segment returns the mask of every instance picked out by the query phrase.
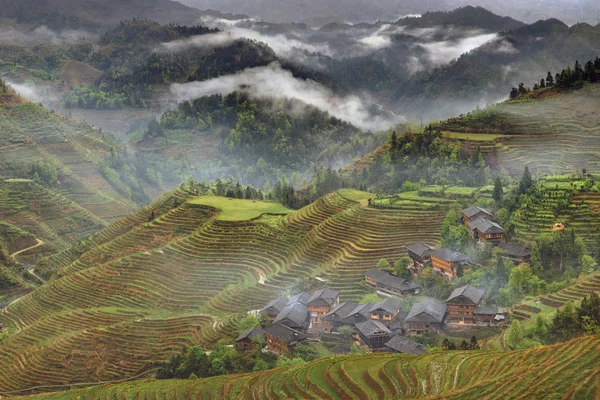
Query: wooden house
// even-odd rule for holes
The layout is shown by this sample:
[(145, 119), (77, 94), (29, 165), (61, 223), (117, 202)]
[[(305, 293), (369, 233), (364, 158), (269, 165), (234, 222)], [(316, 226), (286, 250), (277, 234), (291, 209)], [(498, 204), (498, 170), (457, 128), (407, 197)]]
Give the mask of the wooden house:
[(309, 310), (305, 305), (298, 303), (294, 303), (285, 307), (278, 315), (273, 321), (273, 325), (277, 323), (299, 331), (304, 332), (308, 329), (310, 322)]
[(503, 322), (505, 318), (503, 310), (495, 306), (490, 306), (486, 307), (480, 306), (475, 309), (474, 314), (474, 319), (476, 324), (493, 325)]
[(502, 249), (506, 252), (506, 256), (517, 264), (525, 263), (529, 263), (531, 260), (531, 255), (532, 253), (530, 248), (516, 244), (501, 243), (497, 246)]
[(421, 334), (431, 332), (439, 332), (444, 326), (447, 315), (447, 308), (446, 304), (439, 302), (431, 298), (429, 298), (421, 302), (414, 304), (403, 323), (409, 333), (414, 334)]
[(372, 352), (381, 352), (386, 351), (385, 343), (393, 336), (392, 332), (381, 322), (376, 320), (369, 320), (355, 324), (357, 332), (355, 335), (355, 339), (360, 340), (360, 342)]
[(425, 353), (426, 347), (422, 344), (403, 336), (397, 335), (388, 340), (385, 344), (387, 351), (391, 352), (407, 354), (421, 354)]
[(248, 329), (241, 334), (235, 341), (236, 345), (238, 351), (243, 352), (250, 352), (256, 350), (258, 346), (254, 339), (256, 337), (265, 338), (265, 332), (259, 327), (254, 327)]
[(492, 213), (485, 209), (474, 205), (462, 210), (462, 221), (464, 225), (468, 228), (470, 223), (475, 220), (479, 218), (486, 219), (492, 219), (493, 217)]
[(466, 272), (471, 264), (469, 257), (458, 252), (445, 248), (441, 248), (431, 252), (431, 256), (432, 268), (436, 271), (444, 275), (447, 279), (451, 280), (455, 278), (459, 264), (463, 267), (463, 271)]
[(356, 305), (355, 309), (349, 312), (346, 317), (343, 318), (343, 325), (354, 325), (358, 323), (363, 322), (370, 320), (370, 310), (374, 304), (372, 303), (368, 303), (364, 304)]
[(267, 319), (272, 322), (286, 306), (287, 300), (282, 298), (278, 298), (270, 301), (264, 308), (259, 311), (265, 314)]
[(500, 225), (487, 219), (479, 218), (469, 223), (469, 226), (472, 238), (479, 244), (490, 243), (493, 245), (497, 245), (505, 241), (506, 232)]
[(379, 321), (383, 323), (388, 327), (392, 322), (398, 315), (401, 310), (402, 305), (398, 302), (394, 300), (390, 299), (386, 299), (374, 305), (369, 311), (370, 315), (370, 319)]
[(308, 338), (308, 335), (278, 323), (276, 323), (264, 329), (267, 343), (267, 350), (276, 354), (283, 354), (289, 351), (297, 344), (304, 341)]
[(411, 259), (411, 263), (410, 268), (414, 270), (417, 274), (425, 267), (431, 265), (431, 253), (434, 249), (434, 248), (424, 243), (419, 242), (407, 246), (408, 255)]
[(327, 288), (316, 290), (308, 301), (307, 304), (311, 320), (313, 324), (321, 324), (321, 318), (329, 312), (334, 307), (339, 303), (339, 292)]
[(381, 294), (387, 296), (396, 296), (400, 297), (418, 294), (421, 286), (418, 284), (384, 271), (382, 271), (376, 268), (370, 268), (365, 274), (365, 283), (366, 285), (375, 289)]
[(354, 303), (350, 302), (342, 302), (337, 305), (321, 318), (324, 327), (324, 331), (328, 333), (337, 332), (340, 327), (346, 325), (343, 320), (352, 312), (356, 309), (358, 305)]
[(455, 323), (474, 324), (475, 322), (475, 316), (474, 316), (476, 308), (480, 306), (485, 292), (484, 290), (476, 288), (470, 285), (467, 285), (462, 287), (455, 289), (446, 301), (449, 322)]

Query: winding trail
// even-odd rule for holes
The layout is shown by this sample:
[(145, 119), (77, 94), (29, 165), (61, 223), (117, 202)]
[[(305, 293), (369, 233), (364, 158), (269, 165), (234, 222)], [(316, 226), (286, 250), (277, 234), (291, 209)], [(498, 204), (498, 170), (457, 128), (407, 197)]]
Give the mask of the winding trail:
[(14, 258), (14, 257), (27, 251), (38, 247), (43, 245), (45, 243), (41, 240), (36, 238), (37, 244), (33, 246), (20, 250), (11, 254), (10, 256)]

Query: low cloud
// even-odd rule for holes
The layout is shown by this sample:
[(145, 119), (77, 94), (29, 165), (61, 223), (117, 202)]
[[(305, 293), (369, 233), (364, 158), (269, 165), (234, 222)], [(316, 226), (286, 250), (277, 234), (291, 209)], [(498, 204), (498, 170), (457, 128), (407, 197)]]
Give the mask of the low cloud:
[(494, 33), (492, 34), (481, 34), (456, 40), (451, 40), (428, 43), (420, 44), (418, 45), (427, 51), (427, 57), (431, 64), (437, 66), (445, 64), (465, 53), (477, 48), (494, 39), (498, 35)]
[(400, 27), (389, 24), (387, 24), (380, 27), (377, 31), (367, 36), (357, 39), (358, 43), (362, 45), (367, 47), (372, 50), (377, 50), (383, 48), (388, 47), (392, 45), (392, 36), (401, 32), (404, 30), (404, 27)]
[(364, 130), (381, 130), (405, 121), (402, 117), (380, 110), (357, 96), (336, 97), (331, 90), (320, 84), (311, 80), (305, 80), (294, 78), (291, 72), (285, 70), (277, 63), (273, 63), (268, 66), (248, 69), (236, 74), (221, 77), (199, 82), (193, 82), (182, 84), (172, 84), (171, 90), (175, 97), (181, 100), (190, 100), (204, 96), (218, 94), (226, 94), (236, 91), (243, 91), (256, 98), (295, 99), (318, 108), (337, 118), (347, 121)]
[(327, 55), (331, 55), (331, 51), (327, 45), (315, 45), (307, 43), (297, 39), (289, 38), (283, 34), (273, 35), (267, 35), (250, 29), (233, 26), (226, 31), (210, 34), (194, 36), (187, 39), (178, 40), (161, 44), (157, 51), (180, 52), (192, 48), (211, 48), (227, 46), (240, 39), (249, 39), (265, 43), (274, 50), (277, 55), (286, 58), (294, 60), (299, 58), (297, 53), (302, 52), (319, 53)]
[(90, 42), (95, 42), (100, 38), (96, 35), (83, 30), (68, 30), (57, 32), (50, 29), (45, 26), (39, 27), (29, 32), (20, 31), (11, 26), (0, 28), (0, 42), (7, 43), (25, 44), (46, 43), (51, 43), (55, 45), (69, 45)]
[(57, 100), (54, 95), (47, 90), (32, 83), (26, 82), (18, 83), (5, 78), (1, 78), (6, 81), (11, 88), (20, 96), (29, 101), (36, 103), (41, 103), (47, 105), (53, 104)]

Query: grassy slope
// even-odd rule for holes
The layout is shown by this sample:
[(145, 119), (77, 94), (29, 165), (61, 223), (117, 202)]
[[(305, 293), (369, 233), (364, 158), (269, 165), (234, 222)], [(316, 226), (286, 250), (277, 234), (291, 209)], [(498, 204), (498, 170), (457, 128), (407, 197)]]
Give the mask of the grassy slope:
[[(366, 291), (362, 286), (362, 274), (381, 258), (396, 259), (406, 254), (405, 245), (420, 240), (433, 244), (437, 242), (442, 216), (426, 207), (406, 207), (395, 210), (372, 210), (342, 195), (362, 199), (368, 194), (351, 191), (331, 194), (303, 209), (269, 221), (222, 221), (214, 208), (199, 204), (210, 198), (188, 201), (194, 195), (179, 189), (155, 204), (108, 226), (83, 243), (43, 261), (47, 268), (58, 270), (59, 278), (39, 288), (0, 314), (0, 323), (9, 328), (10, 336), (0, 343), (0, 361), (5, 366), (0, 373), (0, 391), (21, 389), (41, 384), (62, 384), (66, 382), (90, 382), (131, 377), (149, 369), (186, 345), (199, 344), (209, 348), (218, 338), (232, 336), (233, 324), (242, 312), (262, 307), (269, 299), (285, 294), (301, 279), (318, 276), (329, 280), (328, 285), (341, 291), (343, 300), (358, 300)], [(157, 218), (148, 221), (152, 208)], [(257, 203), (244, 201), (252, 209)]]
[(146, 382), (142, 381), (31, 397), (35, 399), (87, 399), (126, 398), (186, 399), (235, 398), (252, 399), (277, 398), (352, 399), (409, 397), (414, 398), (466, 399), (498, 398), (523, 399), (597, 399), (600, 388), (600, 337), (594, 336), (581, 338), (560, 345), (512, 352), (457, 351), (432, 353), (418, 356), (390, 354), (377, 354), (335, 357), (316, 361), (303, 365), (243, 375), (224, 376), (199, 380)]
[(278, 203), (261, 201), (251, 201), (215, 196), (203, 196), (189, 201), (190, 204), (203, 205), (213, 207), (221, 211), (218, 217), (219, 220), (228, 221), (241, 221), (254, 219), (265, 213), (280, 214), (288, 214), (292, 211)]

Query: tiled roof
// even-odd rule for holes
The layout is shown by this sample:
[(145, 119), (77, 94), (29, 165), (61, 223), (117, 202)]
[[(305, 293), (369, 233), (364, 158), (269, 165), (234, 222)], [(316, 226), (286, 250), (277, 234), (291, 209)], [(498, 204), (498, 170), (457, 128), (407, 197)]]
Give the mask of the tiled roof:
[(339, 292), (328, 288), (323, 288), (325, 289), (320, 289), (314, 292), (307, 304), (310, 305), (318, 305), (322, 304), (333, 305), (336, 299), (339, 295)]
[(462, 296), (470, 300), (474, 304), (478, 304), (485, 294), (485, 290), (476, 288), (470, 285), (466, 285), (455, 289), (446, 301), (446, 303), (450, 303), (456, 298)]
[(439, 302), (432, 298), (429, 298), (421, 302), (414, 304), (409, 313), (405, 321), (406, 322), (434, 322), (441, 323), (444, 319), (447, 308), (446, 304)]
[(253, 327), (244, 331), (235, 341), (237, 342), (246, 338), (251, 339), (257, 336), (265, 338), (265, 334), (263, 330), (259, 327)]
[(272, 336), (278, 338), (287, 342), (292, 342), (301, 341), (307, 339), (308, 335), (278, 323), (275, 323), (265, 329), (265, 332)]
[(395, 351), (400, 353), (411, 354), (421, 354), (425, 353), (426, 348), (424, 345), (405, 337), (398, 335), (393, 337), (384, 345)]

